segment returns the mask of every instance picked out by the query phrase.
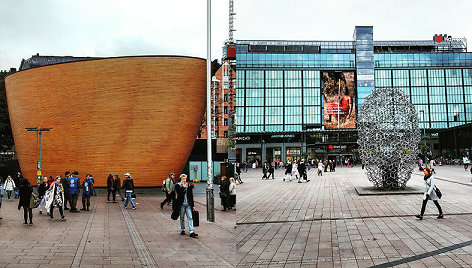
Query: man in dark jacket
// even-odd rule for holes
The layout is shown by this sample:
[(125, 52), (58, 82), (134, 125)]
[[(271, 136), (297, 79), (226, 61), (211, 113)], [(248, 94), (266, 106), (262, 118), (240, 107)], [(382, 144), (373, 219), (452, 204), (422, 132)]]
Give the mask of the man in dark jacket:
[[(71, 198), (69, 190), (69, 184), (70, 172), (66, 170), (64, 178), (61, 179), (61, 183), (63, 187), (64, 193), (64, 210), (69, 210), (68, 206), (67, 208), (67, 204), (68, 202), (70, 206), (71, 204)], [(50, 187), (50, 184), (49, 185)]]
[(82, 206), (81, 210), (85, 210), (89, 211), (90, 203), (90, 197), (93, 191), (92, 189), (92, 185), (90, 180), (90, 176), (88, 173), (86, 177), (84, 180), (83, 185), (82, 202), (83, 208)]
[[(113, 202), (110, 199), (110, 195), (112, 194), (114, 187), (113, 189), (114, 184), (113, 175), (111, 174), (109, 174), (107, 178), (107, 201), (108, 203)], [(115, 200), (114, 198), (113, 201)]]
[(223, 176), (221, 181), (220, 190), (220, 197), (222, 202), (223, 210), (221, 211), (227, 211), (227, 210), (229, 207), (229, 197), (230, 193), (229, 188), (230, 183), (226, 176)]
[(188, 225), (189, 227), (190, 237), (196, 238), (199, 235), (194, 232), (193, 225), (193, 217), (192, 212), (194, 209), (194, 203), (193, 192), (194, 184), (186, 182), (187, 176), (186, 174), (181, 174), (180, 177), (181, 181), (175, 185), (175, 191), (177, 196), (173, 203), (173, 212), (171, 218), (175, 220), (180, 216), (181, 230), (181, 235), (185, 235), (185, 225), (184, 218), (185, 214), (187, 215)]
[(69, 178), (69, 190), (71, 197), (71, 204), (70, 212), (75, 212), (73, 213), (79, 212), (76, 207), (79, 194), (80, 179), (78, 178), (78, 174), (80, 174), (76, 171), (74, 171), (72, 177)]
[(301, 183), (301, 180), (302, 178), (307, 182), (311, 181), (307, 179), (306, 167), (304, 159), (302, 159), (300, 163), (299, 163), (297, 168), (300, 176), (298, 182)]
[(113, 199), (116, 204), (115, 197), (116, 193), (118, 193), (122, 200), (123, 202), (125, 199), (122, 193), (121, 192), (120, 187), (121, 189), (121, 179), (120, 179), (118, 174), (115, 174), (115, 176), (113, 186), (114, 190)]
[(130, 202), (132, 206), (132, 209), (135, 210), (136, 208), (136, 206), (132, 199), (132, 194), (134, 190), (134, 182), (132, 178), (130, 173), (125, 173), (125, 179), (123, 183), (123, 188), (125, 189), (126, 197), (126, 198), (124, 206), (126, 209), (129, 201)]
[(166, 198), (160, 205), (161, 209), (163, 209), (163, 208), (166, 203), (171, 204), (169, 203), (173, 200), (172, 199), (174, 188), (175, 180), (174, 182), (175, 175), (174, 173), (170, 173), (168, 177), (169, 178), (166, 178), (163, 191), (166, 193)]
[(274, 166), (271, 161), (270, 163), (269, 161), (269, 165), (268, 172), (269, 172), (268, 179), (271, 177), (272, 174), (272, 179), (274, 179)]

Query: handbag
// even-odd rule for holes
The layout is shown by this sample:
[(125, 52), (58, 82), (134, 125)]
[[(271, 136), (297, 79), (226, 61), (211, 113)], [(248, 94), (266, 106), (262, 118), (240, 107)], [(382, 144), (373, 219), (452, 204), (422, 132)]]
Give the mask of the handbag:
[(131, 195), (131, 198), (136, 198), (136, 195), (134, 191)]
[(40, 202), (39, 198), (33, 193), (31, 193), (29, 208), (37, 208), (39, 206)]
[(435, 190), (436, 196), (437, 194), (438, 199), (441, 199), (442, 195), (442, 194), (438, 187), (436, 186), (434, 190)]
[(199, 226), (199, 212), (195, 210), (192, 210), (192, 214), (193, 224), (196, 228), (197, 227)]

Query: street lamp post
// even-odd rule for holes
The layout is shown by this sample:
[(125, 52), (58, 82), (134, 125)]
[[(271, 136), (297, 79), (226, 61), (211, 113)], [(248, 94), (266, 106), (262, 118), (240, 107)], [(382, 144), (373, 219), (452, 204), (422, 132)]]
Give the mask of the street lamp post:
[(207, 186), (206, 191), (207, 219), (210, 223), (215, 221), (214, 214), (214, 196), (212, 166), (212, 154), (211, 117), (211, 0), (207, 0), (207, 62), (206, 60), (207, 66), (207, 108), (206, 112), (207, 116), (206, 118), (207, 132)]
[(36, 131), (37, 143), (37, 183), (39, 186), (42, 177), (41, 168), (41, 140), (42, 132), (45, 131), (49, 131), (53, 128), (51, 127), (26, 127), (25, 129), (28, 131)]
[[(424, 112), (424, 110), (420, 110), (419, 111), (422, 115), (421, 119), (422, 117), (423, 131), (423, 135), (424, 145), (426, 148), (426, 143), (425, 128)], [(426, 152), (424, 155), (424, 164), (426, 167)]]

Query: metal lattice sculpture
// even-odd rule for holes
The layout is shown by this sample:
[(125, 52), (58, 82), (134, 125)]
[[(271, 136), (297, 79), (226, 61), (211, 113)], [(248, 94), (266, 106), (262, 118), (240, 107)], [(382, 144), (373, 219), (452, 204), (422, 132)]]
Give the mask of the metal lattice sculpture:
[(359, 137), (358, 141), (361, 159), (366, 166), (366, 172), (369, 180), (373, 183), (375, 188), (388, 190), (393, 189), (404, 189), (408, 180), (410, 179), (416, 159), (420, 134), (417, 114), (414, 106), (409, 99), (401, 90), (394, 88), (376, 88), (365, 100), (365, 102), (361, 105), (358, 117), (357, 124), (359, 131)]

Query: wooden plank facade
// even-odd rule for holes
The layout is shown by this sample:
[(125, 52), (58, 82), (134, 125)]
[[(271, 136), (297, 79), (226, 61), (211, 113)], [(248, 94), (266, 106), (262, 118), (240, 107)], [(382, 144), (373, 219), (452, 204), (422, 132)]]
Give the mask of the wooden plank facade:
[(97, 186), (106, 186), (106, 178), (109, 173), (118, 174), (124, 180), (124, 173), (130, 172), (137, 187), (160, 186), (170, 172), (178, 173), (182, 171), (194, 144), (205, 111), (206, 65), (205, 60), (191, 57), (145, 56), (110, 58), (52, 65), (25, 70), (6, 77), (7, 98), (12, 128), (20, 165), (22, 172), (32, 183), (36, 183), (36, 132), (27, 132), (24, 127), (54, 127), (42, 136), (42, 176), (64, 175), (65, 171), (78, 171), (82, 181), (87, 173), (93, 174)]

